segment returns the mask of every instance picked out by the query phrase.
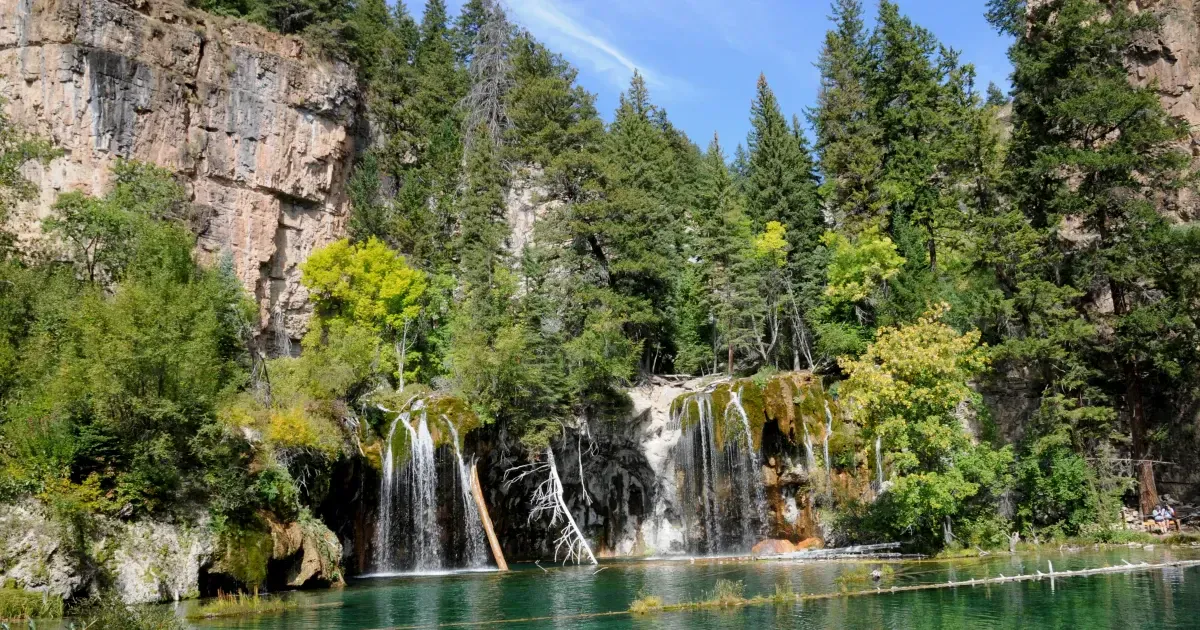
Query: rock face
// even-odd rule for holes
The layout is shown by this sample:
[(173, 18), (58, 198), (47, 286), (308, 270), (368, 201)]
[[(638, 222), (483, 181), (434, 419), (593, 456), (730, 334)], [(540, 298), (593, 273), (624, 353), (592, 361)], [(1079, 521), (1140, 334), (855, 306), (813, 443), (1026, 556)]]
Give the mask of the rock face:
[[(1159, 32), (1152, 36), (1146, 36), (1136, 43), (1129, 57), (1130, 72), (1135, 84), (1156, 86), (1161, 102), (1168, 113), (1185, 121), (1190, 129), (1190, 137), (1183, 142), (1181, 148), (1194, 158), (1200, 157), (1200, 94), (1196, 89), (1200, 81), (1200, 12), (1195, 0), (1140, 0), (1130, 5), (1136, 10), (1153, 12), (1160, 22)], [(1200, 218), (1200, 199), (1186, 186), (1182, 191), (1165, 200), (1163, 211), (1177, 220), (1194, 221)]]
[(212, 260), (229, 255), (239, 278), (258, 301), (263, 328), (296, 339), (305, 332), (309, 308), (297, 265), (315, 248), (341, 236), (347, 212), (346, 184), (352, 152), (357, 89), (354, 74), (347, 65), (320, 60), (297, 38), (275, 34), (255, 26), (158, 0), (0, 0), (0, 96), (11, 119), (54, 143), (65, 153), (47, 165), (29, 165), (26, 175), (40, 187), (39, 199), (18, 209), (15, 228), (26, 244), (37, 240), (39, 224), (59, 193), (73, 189), (102, 195), (115, 160), (123, 158), (149, 161), (181, 174), (195, 203), (205, 210), (206, 222), (198, 242), (202, 255)]
[[(33, 500), (14, 505), (0, 505), (0, 583), (10, 579), (26, 590), (44, 591), (70, 600), (97, 592), (99, 584), (109, 585), (126, 603), (136, 604), (171, 601), (199, 597), (205, 580), (222, 574), (217, 541), (205, 514), (186, 523), (153, 521), (127, 522), (104, 517), (94, 517), (83, 534), (52, 516), (46, 507)], [(262, 568), (269, 583), (280, 588), (342, 583), (341, 546), (334, 534), (318, 521), (269, 524), (268, 547), (262, 561), (272, 563)]]
[(102, 518), (96, 520), (82, 549), (70, 527), (50, 517), (45, 508), (33, 501), (17, 505), (0, 506), (0, 579), (12, 579), (22, 588), (47, 592), (69, 599), (95, 592), (97, 580), (105, 579), (126, 603), (135, 604), (177, 600), (199, 596), (200, 569), (211, 562), (213, 539), (204, 520), (191, 525), (151, 522), (129, 524)]

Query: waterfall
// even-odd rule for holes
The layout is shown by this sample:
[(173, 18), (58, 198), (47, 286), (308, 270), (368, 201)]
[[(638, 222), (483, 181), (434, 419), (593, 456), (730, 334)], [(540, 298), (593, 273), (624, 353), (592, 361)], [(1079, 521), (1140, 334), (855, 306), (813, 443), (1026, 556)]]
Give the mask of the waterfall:
[(486, 566), (488, 562), (488, 552), (480, 514), (472, 493), (469, 468), (465, 465), (461, 452), (459, 436), (456, 427), (446, 416), (442, 417), (452, 436), (454, 451), (457, 463), (461, 499), (463, 503), (466, 550), (465, 558), (468, 566), (474, 568)]
[(832, 430), (833, 417), (829, 407), (827, 398), (824, 402), (824, 408), (827, 421), (825, 433), (823, 441), (823, 455), (827, 486), (827, 492), (831, 492), (832, 488), (831, 470), (831, 466), (829, 454), (829, 441)]
[(718, 512), (717, 488), (719, 481), (716, 473), (717, 451), (713, 437), (713, 426), (711, 410), (711, 398), (707, 395), (698, 395), (685, 400), (674, 420), (677, 427), (682, 426), (683, 417), (687, 415), (689, 406), (695, 405), (698, 421), (687, 431), (688, 437), (683, 441), (679, 459), (679, 470), (683, 472), (684, 480), (679, 489), (687, 498), (687, 503), (682, 505), (685, 530), (691, 531), (693, 527), (691, 506), (700, 506), (700, 526), (703, 532), (701, 551), (712, 554), (717, 552), (722, 535), (720, 518), (716, 516)]
[(392, 556), (393, 547), (392, 534), (393, 508), (395, 501), (395, 462), (393, 448), (393, 442), (396, 426), (400, 421), (401, 416), (407, 419), (408, 413), (401, 414), (391, 423), (387, 438), (387, 446), (383, 463), (380, 498), (380, 509), (376, 531), (375, 547), (376, 551), (375, 563), (378, 568), (384, 570), (392, 569), (394, 562)]
[[(707, 554), (747, 551), (760, 537), (767, 521), (765, 492), (748, 418), (738, 393), (731, 393), (730, 403), (716, 415), (713, 408), (712, 395), (708, 393), (693, 394), (684, 399), (675, 412), (670, 426), (684, 431), (676, 448), (676, 473), (680, 478), (676, 486), (677, 498), (689, 551)], [(732, 417), (736, 413), (741, 421), (735, 424)], [(695, 421), (689, 423), (693, 411)]]
[[(747, 547), (751, 547), (762, 538), (767, 520), (767, 508), (764, 485), (761, 481), (761, 467), (759, 463), (747, 414), (741, 402), (742, 389), (730, 393), (730, 401), (726, 409), (726, 418), (732, 408), (740, 415), (745, 443), (744, 453), (745, 457), (744, 466), (738, 467), (744, 471), (739, 485), (743, 494), (743, 511), (742, 515), (743, 533), (743, 540)], [(753, 502), (759, 526), (758, 530), (753, 529), (751, 522), (751, 515), (747, 507), (751, 506), (750, 493), (753, 493)]]
[(411, 492), (410, 503), (406, 506), (412, 528), (412, 556), (415, 560), (414, 569), (419, 570), (435, 570), (441, 568), (440, 529), (437, 517), (437, 479), (435, 461), (435, 449), (422, 404), (418, 403), (417, 409), (421, 410), (419, 425), (415, 429), (409, 419), (400, 418), (409, 432), (412, 449), (410, 463), (407, 470)]
[(811, 476), (815, 472), (816, 468), (815, 458), (813, 450), (813, 444), (811, 436), (804, 418), (800, 418), (804, 433), (804, 442), (806, 458), (805, 463), (806, 472)]
[[(441, 534), (437, 519), (437, 478), (435, 465), (433, 440), (428, 428), (423, 402), (419, 401), (414, 405), (413, 413), (421, 413), (418, 427), (413, 426), (411, 412), (399, 413), (390, 426), (382, 471), (379, 514), (376, 528), (374, 564), (377, 571), (394, 572), (401, 569), (396, 552), (399, 543), (403, 542), (408, 554), (410, 567), (419, 570), (433, 570), (441, 568)], [(394, 439), (397, 424), (403, 425), (408, 434), (409, 457), (405, 465), (397, 469)], [(406, 540), (397, 540), (397, 521), (406, 528)]]
[(877, 476), (879, 487), (882, 488), (883, 484), (883, 473), (881, 451), (881, 436), (877, 435), (875, 441), (875, 453), (877, 472)]

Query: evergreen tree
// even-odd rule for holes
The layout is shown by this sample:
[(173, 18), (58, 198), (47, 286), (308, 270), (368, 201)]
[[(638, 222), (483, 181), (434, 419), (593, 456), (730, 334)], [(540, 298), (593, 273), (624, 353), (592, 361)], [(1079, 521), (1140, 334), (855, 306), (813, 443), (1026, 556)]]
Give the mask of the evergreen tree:
[[(764, 76), (760, 75), (751, 112), (752, 129), (748, 138), (749, 166), (746, 186), (749, 212), (756, 231), (764, 230), (768, 223), (777, 222), (784, 226), (788, 239), (788, 272), (782, 279), (783, 287), (764, 287), (764, 297), (770, 304), (766, 313), (765, 333), (771, 348), (784, 343), (791, 345), (793, 367), (799, 370), (801, 353), (811, 358), (809, 335), (800, 294), (817, 298), (822, 274), (820, 267), (821, 237), (825, 229), (824, 217), (819, 202), (813, 161), (806, 141), (795, 118), (790, 128)], [(780, 318), (789, 322), (789, 331), (781, 337), (776, 331), (781, 328), (773, 322)]]
[(1046, 386), (1036, 434), (1049, 437), (1061, 429), (1078, 448), (1095, 451), (1106, 445), (1113, 422), (1122, 420), (1130, 439), (1130, 457), (1136, 464), (1143, 512), (1158, 502), (1152, 460), (1155, 427), (1170, 427), (1174, 400), (1196, 369), (1194, 337), (1197, 323), (1186, 304), (1193, 303), (1192, 287), (1178, 282), (1179, 272), (1194, 260), (1194, 238), (1173, 228), (1157, 210), (1158, 192), (1180, 186), (1188, 157), (1174, 147), (1186, 130), (1163, 110), (1154, 89), (1130, 84), (1124, 56), (1136, 39), (1157, 27), (1148, 13), (1133, 14), (1123, 3), (1080, 0), (1055, 0), (1027, 8), (1018, 2), (992, 2), (991, 19), (1018, 39), (1012, 49), (1015, 129), (1008, 161), (1011, 196), (1038, 237), (1020, 261), (1015, 305), (1026, 331), (1006, 344), (1011, 355), (1038, 367)]
[(650, 101), (644, 78), (635, 72), (629, 88), (622, 96), (607, 138), (604, 155), (606, 188), (604, 199), (593, 203), (588, 237), (596, 246), (594, 254), (607, 276), (607, 283), (621, 299), (629, 314), (626, 329), (631, 339), (643, 345), (642, 369), (650, 373), (665, 363), (671, 354), (668, 310), (673, 289), (676, 254), (676, 233), (679, 228), (679, 211), (672, 203), (671, 173), (672, 149), (660, 125), (656, 121), (657, 109)]
[(878, 187), (882, 159), (879, 132), (871, 115), (867, 84), (869, 74), (867, 42), (863, 24), (861, 3), (857, 0), (834, 0), (832, 18), (835, 28), (827, 32), (818, 63), (821, 79), (816, 108), (808, 113), (816, 135), (816, 146), (822, 177), (822, 194), (836, 222), (852, 232), (870, 225), (886, 227)]
[(719, 337), (713, 339), (712, 346), (724, 345), (728, 372), (733, 373), (735, 354), (753, 346), (758, 332), (752, 324), (754, 313), (763, 311), (764, 304), (758, 293), (759, 278), (753, 262), (751, 223), (744, 210), (744, 202), (726, 163), (718, 139), (715, 133), (701, 164), (701, 174), (696, 202), (692, 214), (694, 249), (691, 258), (696, 261), (699, 276), (706, 291), (706, 303), (710, 305), (714, 331)]

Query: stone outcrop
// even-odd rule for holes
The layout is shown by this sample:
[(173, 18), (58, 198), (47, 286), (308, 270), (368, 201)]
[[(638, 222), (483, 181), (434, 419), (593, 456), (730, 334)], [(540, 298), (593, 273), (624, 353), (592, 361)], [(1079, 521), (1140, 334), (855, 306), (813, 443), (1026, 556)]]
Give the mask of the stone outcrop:
[[(1196, 90), (1200, 80), (1200, 8), (1194, 0), (1139, 0), (1131, 4), (1136, 10), (1153, 12), (1160, 22), (1158, 32), (1144, 37), (1137, 41), (1129, 57), (1130, 73), (1136, 84), (1155, 87), (1166, 111), (1186, 122), (1191, 134), (1180, 146), (1194, 159), (1200, 156), (1200, 93)], [(1163, 211), (1177, 220), (1194, 221), (1200, 218), (1200, 201), (1189, 187), (1165, 200)]]
[(298, 267), (312, 249), (342, 236), (347, 211), (346, 184), (352, 152), (357, 90), (354, 74), (347, 65), (322, 60), (298, 38), (279, 35), (240, 21), (212, 15), (171, 2), (139, 0), (0, 0), (0, 95), (12, 120), (54, 143), (65, 153), (47, 165), (30, 164), (26, 173), (41, 189), (36, 201), (18, 209), (15, 227), (25, 243), (37, 241), (39, 224), (60, 192), (74, 190), (103, 194), (115, 159), (145, 160), (179, 173), (206, 218), (199, 241), (200, 252), (210, 260), (229, 255), (238, 276), (259, 302), (263, 329), (278, 329), (294, 339), (304, 334), (309, 308)]
[(300, 587), (312, 582), (339, 584), (344, 582), (341, 572), (340, 561), (342, 554), (342, 546), (335, 534), (319, 522), (311, 521), (304, 523), (295, 522), (286, 524), (269, 522), (273, 546), (271, 559), (285, 562), (283, 581), (289, 587)]
[[(204, 513), (186, 522), (150, 521), (129, 522), (106, 517), (92, 517), (82, 531), (53, 516), (46, 506), (32, 500), (13, 505), (0, 505), (0, 584), (7, 580), (24, 589), (50, 593), (71, 601), (98, 592), (100, 584), (108, 585), (128, 604), (176, 601), (200, 596), (205, 581), (227, 583), (239, 589), (235, 571), (221, 565), (229, 562)], [(268, 522), (260, 570), (268, 583), (279, 588), (342, 584), (341, 546), (334, 534), (317, 520), (286, 523)], [(245, 564), (247, 555), (243, 550), (236, 552), (238, 564)]]
[(0, 506), (0, 579), (9, 579), (24, 589), (47, 592), (68, 599), (81, 597), (95, 592), (99, 580), (109, 583), (125, 602), (132, 604), (179, 600), (198, 596), (201, 568), (212, 561), (213, 538), (203, 518), (192, 525), (161, 522), (128, 523), (97, 517), (84, 536), (49, 514), (45, 506), (29, 501), (17, 505)]

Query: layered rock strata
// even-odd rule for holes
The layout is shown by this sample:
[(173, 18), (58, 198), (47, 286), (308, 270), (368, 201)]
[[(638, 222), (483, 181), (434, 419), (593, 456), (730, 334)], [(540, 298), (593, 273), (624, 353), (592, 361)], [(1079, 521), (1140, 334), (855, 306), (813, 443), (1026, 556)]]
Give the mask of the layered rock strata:
[(63, 155), (46, 165), (30, 164), (26, 173), (40, 188), (38, 199), (19, 208), (13, 222), (27, 247), (38, 241), (40, 223), (61, 191), (80, 190), (97, 195), (105, 193), (112, 164), (120, 158), (151, 162), (179, 173), (203, 216), (199, 245), (202, 255), (213, 261), (228, 256), (240, 280), (259, 302), (262, 327), (284, 348), (304, 333), (309, 309), (298, 266), (313, 249), (341, 236), (347, 212), (346, 185), (352, 152), (357, 91), (354, 74), (347, 65), (322, 60), (301, 40), (169, 2), (138, 0), (0, 0), (0, 95), (12, 120), (61, 147)]

